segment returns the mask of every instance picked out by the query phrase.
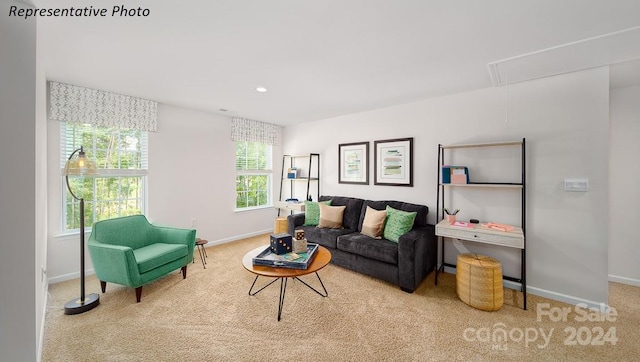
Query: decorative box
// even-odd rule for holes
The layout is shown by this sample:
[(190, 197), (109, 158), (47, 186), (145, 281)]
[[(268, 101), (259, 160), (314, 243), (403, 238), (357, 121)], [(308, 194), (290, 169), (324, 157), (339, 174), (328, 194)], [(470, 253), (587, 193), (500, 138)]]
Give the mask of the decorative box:
[(291, 234), (285, 233), (279, 233), (275, 234), (270, 234), (270, 249), (275, 253), (279, 255), (288, 253), (293, 251), (292, 238)]
[(302, 229), (297, 229), (299, 230), (295, 230), (295, 238), (296, 240), (300, 240), (305, 239), (305, 231)]
[(267, 266), (277, 268), (304, 269), (308, 269), (316, 254), (318, 249), (318, 244), (312, 243), (307, 243), (307, 251), (302, 253), (291, 253), (279, 255), (271, 251), (271, 246), (268, 247), (262, 252), (252, 259), (253, 265)]
[(463, 166), (454, 166), (446, 165), (442, 167), (442, 184), (448, 184), (452, 183), (455, 184), (469, 184), (469, 172), (467, 167)]
[(307, 239), (303, 238), (304, 239), (293, 239), (293, 252), (297, 253), (306, 252), (307, 250)]

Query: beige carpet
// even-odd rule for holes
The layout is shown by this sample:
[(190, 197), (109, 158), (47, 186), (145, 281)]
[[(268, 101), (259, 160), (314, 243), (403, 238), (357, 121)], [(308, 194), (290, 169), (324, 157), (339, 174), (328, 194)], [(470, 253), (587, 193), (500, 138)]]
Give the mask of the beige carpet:
[[(278, 287), (276, 283), (252, 298), (247, 293), (254, 277), (241, 266), (241, 259), (246, 252), (269, 241), (268, 235), (208, 248), (207, 270), (198, 261), (189, 265), (187, 279), (183, 280), (178, 271), (143, 288), (142, 303), (136, 303), (134, 289), (109, 284), (98, 308), (83, 314), (71, 316), (63, 315), (64, 303), (79, 295), (79, 280), (51, 285), (49, 305), (46, 317), (43, 361), (230, 361), (271, 360), (334, 361), (528, 360), (623, 361), (640, 360), (639, 326), (640, 319), (639, 288), (612, 283), (610, 289), (610, 304), (618, 311), (615, 321), (578, 321), (584, 314), (573, 306), (529, 295), (529, 311), (521, 310), (521, 293), (506, 289), (504, 308), (495, 312), (485, 312), (469, 307), (457, 298), (455, 290), (455, 275), (442, 274), (436, 287), (432, 273), (413, 294), (402, 292), (397, 287), (330, 264), (319, 272), (329, 293), (328, 298), (322, 298), (298, 282), (289, 282), (281, 322), (277, 321)], [(551, 317), (563, 317), (560, 308), (566, 308), (567, 321), (552, 321), (548, 315), (537, 316), (537, 306), (551, 312)], [(87, 280), (87, 292), (99, 292), (99, 282), (91, 275)], [(305, 280), (316, 286), (315, 276), (307, 276)], [(542, 333), (551, 338), (547, 344)], [(590, 313), (594, 319), (603, 315)]]

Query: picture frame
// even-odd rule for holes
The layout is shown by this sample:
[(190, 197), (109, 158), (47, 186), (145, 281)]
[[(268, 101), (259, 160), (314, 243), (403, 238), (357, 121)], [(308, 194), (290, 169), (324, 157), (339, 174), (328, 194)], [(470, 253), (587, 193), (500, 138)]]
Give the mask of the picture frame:
[(369, 141), (363, 142), (340, 144), (338, 146), (338, 183), (345, 184), (350, 184), (369, 185)]
[(413, 187), (413, 138), (401, 138), (399, 139), (391, 139), (374, 141), (375, 158), (374, 159), (374, 184), (377, 185)]

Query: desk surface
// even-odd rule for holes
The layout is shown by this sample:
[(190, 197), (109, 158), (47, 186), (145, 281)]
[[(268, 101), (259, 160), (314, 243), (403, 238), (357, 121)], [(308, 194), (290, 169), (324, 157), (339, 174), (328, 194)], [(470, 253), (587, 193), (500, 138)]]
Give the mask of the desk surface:
[(513, 231), (502, 231), (488, 228), (478, 224), (473, 227), (464, 227), (452, 226), (447, 220), (441, 220), (436, 226), (436, 235), (446, 237), (483, 243), (523, 249), (524, 247), (524, 234), (522, 229), (515, 226)]

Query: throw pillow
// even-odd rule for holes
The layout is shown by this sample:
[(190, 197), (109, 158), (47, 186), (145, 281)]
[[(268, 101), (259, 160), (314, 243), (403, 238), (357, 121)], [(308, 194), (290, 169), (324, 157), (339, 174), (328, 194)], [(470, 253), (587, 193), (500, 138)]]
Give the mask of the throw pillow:
[(304, 226), (318, 226), (320, 217), (319, 202), (326, 205), (331, 205), (331, 200), (326, 200), (328, 201), (317, 202), (305, 201), (305, 219)]
[(383, 230), (385, 226), (385, 222), (387, 214), (386, 210), (377, 210), (367, 206), (365, 216), (362, 227), (361, 233), (368, 236), (378, 239), (382, 239)]
[(342, 223), (344, 211), (347, 206), (330, 206), (322, 204), (319, 204), (320, 215), (318, 227), (321, 228), (328, 228), (339, 229), (343, 227)]
[(408, 212), (395, 209), (388, 206), (386, 208), (387, 216), (383, 234), (384, 238), (397, 243), (400, 237), (411, 230), (413, 226), (417, 212)]

